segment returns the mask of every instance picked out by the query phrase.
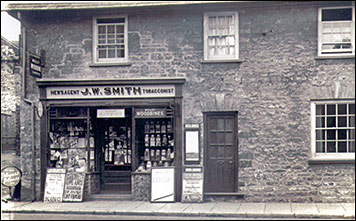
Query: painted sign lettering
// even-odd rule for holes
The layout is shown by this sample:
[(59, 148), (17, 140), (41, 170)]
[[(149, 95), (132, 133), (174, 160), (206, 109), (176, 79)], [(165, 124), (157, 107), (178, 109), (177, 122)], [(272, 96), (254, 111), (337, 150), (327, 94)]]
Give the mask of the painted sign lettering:
[(175, 85), (149, 85), (133, 86), (129, 86), (87, 86), (49, 87), (46, 89), (48, 99), (81, 99), (104, 98), (134, 98), (157, 97), (175, 97)]
[(166, 115), (166, 110), (164, 109), (156, 109), (158, 108), (152, 109), (141, 109), (137, 108), (139, 109), (135, 109), (135, 118), (144, 118), (165, 117)]
[(3, 168), (1, 172), (1, 182), (4, 186), (9, 187), (13, 187), (17, 185), (20, 182), (21, 178), (21, 171), (17, 168), (12, 166), (8, 166), (8, 167)]
[(58, 169), (52, 168), (47, 170), (46, 181), (45, 185), (44, 202), (47, 203), (55, 203), (62, 202), (63, 198), (63, 194), (65, 178), (65, 170), (63, 169)]

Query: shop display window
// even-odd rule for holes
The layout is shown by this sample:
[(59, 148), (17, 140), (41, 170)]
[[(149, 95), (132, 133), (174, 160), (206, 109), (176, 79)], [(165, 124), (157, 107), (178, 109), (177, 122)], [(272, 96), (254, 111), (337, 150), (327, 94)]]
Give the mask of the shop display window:
[(90, 120), (88, 108), (57, 108), (51, 107), (49, 114), (49, 142), (48, 165), (49, 167), (64, 168), (70, 171), (82, 172), (95, 171), (94, 134)]

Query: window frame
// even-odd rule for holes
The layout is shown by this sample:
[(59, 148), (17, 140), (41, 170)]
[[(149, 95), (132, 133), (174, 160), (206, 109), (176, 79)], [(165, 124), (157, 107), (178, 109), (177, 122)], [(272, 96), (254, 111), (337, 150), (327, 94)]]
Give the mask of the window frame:
[[(320, 57), (339, 57), (354, 56), (355, 54), (355, 8), (352, 4), (352, 6), (348, 6), (330, 7), (324, 7), (318, 8), (318, 50), (317, 55)], [(347, 8), (351, 8), (352, 10), (351, 30), (351, 42), (352, 52), (350, 53), (336, 53), (338, 52), (327, 54), (323, 54), (322, 51), (322, 37), (323, 39), (322, 30), (322, 10), (339, 9), (345, 9)]]
[[(221, 12), (205, 12), (203, 18), (203, 31), (204, 31), (203, 35), (204, 41), (203, 39), (204, 57), (204, 61), (225, 61), (238, 60), (239, 58), (239, 20), (238, 15), (239, 15), (237, 11), (223, 11)], [(208, 36), (209, 38), (208, 31), (208, 20), (210, 16), (220, 16), (218, 15), (229, 16), (227, 15), (232, 15), (235, 23), (234, 27), (235, 33), (234, 32), (235, 44), (235, 49), (234, 47), (235, 52), (233, 56), (227, 56), (226, 54), (219, 56), (209, 57), (208, 44)]]
[[(97, 17), (93, 17), (93, 23), (92, 21), (93, 27), (93, 42), (92, 44), (93, 64), (112, 64), (119, 63), (117, 64), (128, 62), (128, 15), (121, 15), (119, 16), (111, 16)], [(98, 25), (97, 20), (100, 19), (121, 19), (119, 18), (123, 18), (125, 19), (124, 26), (124, 57), (122, 58), (100, 58), (98, 57), (99, 55), (97, 50), (98, 46)], [(114, 24), (116, 23), (111, 23)]]
[[(317, 160), (315, 161), (322, 160), (339, 161), (348, 160), (355, 160), (355, 152), (341, 153), (317, 153), (316, 150), (316, 105), (341, 104), (355, 104), (354, 100), (325, 100), (321, 101), (311, 101), (311, 159), (309, 160)], [(338, 126), (336, 124), (335, 130), (338, 130)], [(347, 110), (347, 117), (349, 117), (349, 114)], [(339, 114), (335, 114), (336, 118)], [(351, 139), (347, 138), (347, 142)], [(325, 128), (327, 128), (327, 125), (325, 125)]]

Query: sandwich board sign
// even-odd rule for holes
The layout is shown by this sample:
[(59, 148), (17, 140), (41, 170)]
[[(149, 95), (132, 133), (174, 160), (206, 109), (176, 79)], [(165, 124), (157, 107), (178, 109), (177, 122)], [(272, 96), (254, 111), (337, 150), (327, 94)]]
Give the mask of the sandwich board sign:
[(174, 167), (170, 167), (156, 168), (152, 167), (151, 172), (151, 202), (173, 202), (175, 201), (174, 180)]

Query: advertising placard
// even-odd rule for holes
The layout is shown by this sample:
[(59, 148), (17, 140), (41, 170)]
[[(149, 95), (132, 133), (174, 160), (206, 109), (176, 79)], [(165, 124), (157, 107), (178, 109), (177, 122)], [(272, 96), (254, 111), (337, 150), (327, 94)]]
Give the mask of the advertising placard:
[(201, 167), (188, 167), (190, 168), (185, 168), (183, 174), (183, 185), (182, 198), (182, 202), (202, 202), (203, 200), (203, 168)]
[(1, 171), (1, 181), (2, 185), (6, 186), (7, 187), (14, 187), (20, 182), (21, 178), (21, 172), (17, 167), (11, 166), (10, 166), (3, 168)]
[(68, 172), (66, 176), (64, 188), (63, 201), (68, 201), (81, 202), (83, 199), (83, 194), (85, 179), (85, 173), (75, 172)]
[(165, 167), (163, 168), (152, 168), (151, 173), (151, 202), (173, 202), (175, 201), (174, 176), (174, 168), (172, 167)]
[(52, 168), (47, 170), (45, 186), (44, 199), (44, 203), (55, 203), (62, 202), (63, 200), (63, 193), (66, 173), (66, 171), (67, 170), (63, 169)]

